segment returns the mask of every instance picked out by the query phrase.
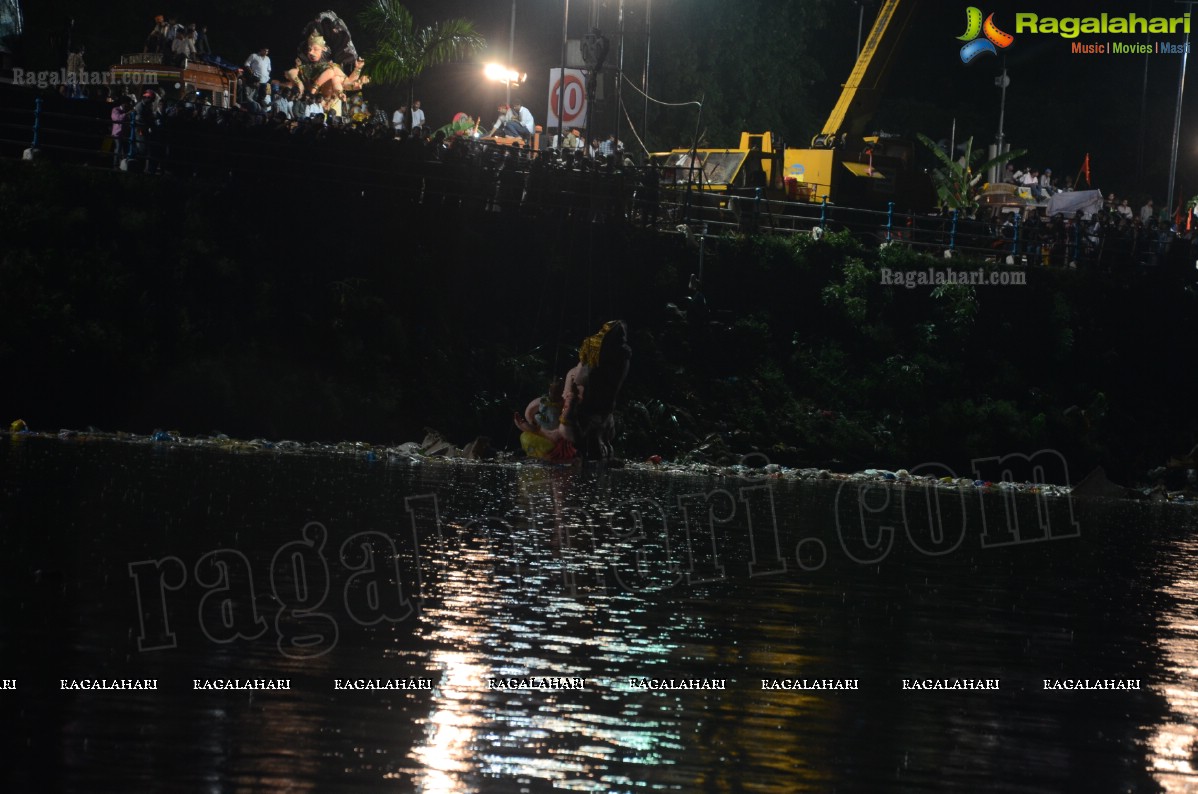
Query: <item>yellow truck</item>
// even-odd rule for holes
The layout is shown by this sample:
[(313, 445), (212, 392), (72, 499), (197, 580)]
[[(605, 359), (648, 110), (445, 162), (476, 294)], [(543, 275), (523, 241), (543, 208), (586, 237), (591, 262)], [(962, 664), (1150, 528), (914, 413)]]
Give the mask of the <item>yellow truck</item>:
[(900, 210), (931, 208), (936, 198), (929, 177), (915, 166), (915, 142), (909, 139), (863, 135), (881, 97), (897, 46), (918, 4), (918, 0), (885, 0), (838, 100), (823, 127), (808, 148), (785, 147), (775, 151), (772, 133), (743, 133), (737, 148), (676, 149), (660, 156), (663, 185), (715, 192), (766, 186), (775, 196), (783, 190), (790, 200), (816, 202), (828, 201), (849, 206), (884, 207), (892, 200)]
[(137, 86), (163, 86), (168, 96), (179, 98), (193, 95), (197, 92), (208, 94), (214, 107), (227, 109), (236, 101), (238, 86), (238, 71), (196, 61), (186, 61), (180, 66), (170, 66), (162, 64), (162, 55), (154, 53), (138, 53), (121, 56), (121, 64), (112, 66), (112, 72), (118, 81)]

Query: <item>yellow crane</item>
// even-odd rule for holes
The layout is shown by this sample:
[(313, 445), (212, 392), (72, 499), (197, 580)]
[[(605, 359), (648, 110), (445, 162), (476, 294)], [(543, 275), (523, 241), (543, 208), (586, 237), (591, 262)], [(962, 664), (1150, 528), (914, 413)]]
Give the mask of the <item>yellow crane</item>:
[[(893, 200), (901, 209), (930, 207), (935, 198), (929, 179), (914, 167), (915, 151), (912, 140), (863, 135), (883, 93), (898, 46), (918, 4), (918, 0), (884, 0), (837, 102), (809, 148), (787, 148), (775, 153), (773, 134), (743, 132), (737, 148), (675, 149), (664, 156), (664, 180), (667, 184), (695, 186), (702, 190), (721, 191), (744, 187), (783, 187), (792, 199), (820, 202), (826, 197), (829, 201), (854, 206), (882, 206)], [(781, 164), (781, 174), (774, 173)]]
[(914, 146), (911, 140), (863, 135), (882, 96), (898, 46), (918, 4), (918, 0), (885, 0), (837, 102), (821, 130), (808, 149), (787, 148), (783, 154), (783, 175), (790, 192), (798, 198), (819, 202), (825, 196), (834, 202), (864, 206), (892, 201), (907, 205), (930, 204), (932, 200), (931, 186), (926, 176), (914, 169)]

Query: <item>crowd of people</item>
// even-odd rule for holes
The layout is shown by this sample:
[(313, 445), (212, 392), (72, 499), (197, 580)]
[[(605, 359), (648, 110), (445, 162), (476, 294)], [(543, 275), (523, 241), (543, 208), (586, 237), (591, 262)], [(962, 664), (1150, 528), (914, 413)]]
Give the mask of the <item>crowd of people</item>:
[[(182, 24), (176, 18), (158, 14), (145, 41), (143, 53), (160, 57), (164, 63), (181, 66), (195, 59), (237, 71), (237, 91), (228, 99), (231, 112), (251, 114), (250, 124), (308, 124), (314, 121), (330, 126), (350, 126), (370, 137), (377, 137), (385, 127), (396, 140), (418, 139), (431, 142), (440, 131), (445, 137), (489, 140), (530, 150), (548, 150), (563, 161), (589, 160), (599, 165), (629, 162), (622, 143), (612, 134), (587, 141), (583, 129), (575, 127), (558, 134), (543, 135), (530, 109), (517, 98), (498, 106), (498, 115), (489, 129), (467, 114), (458, 113), (441, 128), (429, 123), (419, 98), (388, 113), (369, 104), (360, 90), (369, 82), (350, 42), (328, 43), (315, 23), (310, 26), (292, 69), (278, 70), (272, 62), (270, 49), (263, 47), (249, 54), (239, 65), (213, 54), (207, 26), (198, 23)], [(161, 85), (145, 86), (130, 94), (115, 93), (111, 87), (80, 83), (61, 89), (67, 97), (98, 99), (110, 104), (111, 132), (108, 145), (115, 163), (128, 158), (129, 143), (134, 140), (127, 118), (138, 118), (137, 127), (151, 136), (163, 117), (177, 115), (180, 109), (207, 119), (223, 109), (212, 104), (222, 99), (202, 92), (180, 95), (178, 91), (167, 92)], [(70, 53), (68, 72), (84, 72), (83, 47)], [(355, 60), (342, 65), (335, 60), (348, 51)]]
[(1004, 175), (1002, 181), (1028, 190), (1036, 200), (1044, 199), (1058, 192), (1073, 190), (1072, 177), (1065, 177), (1063, 182), (1060, 177), (1054, 178), (1052, 168), (1045, 168), (1042, 173), (1038, 168), (1030, 167), (1025, 169), (1017, 168), (1009, 163), (1005, 167)]
[[(1158, 264), (1179, 244), (1188, 248), (1195, 236), (1188, 228), (1179, 229), (1170, 209), (1158, 209), (1151, 198), (1147, 198), (1137, 209), (1130, 198), (1117, 198), (1115, 193), (1109, 193), (1097, 212), (1048, 215), (1038, 207), (1031, 207), (1018, 215), (1008, 214), (996, 218), (995, 229), (1019, 261), (1037, 264), (1085, 265), (1114, 266), (1131, 263)], [(1020, 168), (1007, 163), (1002, 181), (1026, 189), (1033, 199), (1041, 203), (1057, 194), (1071, 192), (1084, 187), (1075, 185), (1072, 177), (1055, 177), (1051, 168)]]
[[(242, 65), (242, 81), (230, 108), (216, 108), (205, 94), (169, 97), (161, 87), (148, 88), (138, 96), (110, 96), (110, 144), (114, 165), (157, 173), (168, 171), (185, 174), (228, 173), (229, 154), (242, 165), (260, 169), (268, 162), (287, 163), (289, 146), (304, 147), (294, 153), (296, 162), (309, 156), (306, 146), (323, 140), (331, 160), (347, 165), (341, 173), (379, 171), (379, 162), (390, 163), (394, 186), (421, 201), (475, 204), (498, 210), (540, 201), (553, 206), (555, 190), (567, 197), (557, 205), (594, 213), (595, 175), (620, 174), (620, 184), (599, 189), (602, 214), (629, 216), (634, 202), (657, 201), (656, 171), (635, 168), (614, 134), (588, 141), (582, 129), (575, 127), (558, 134), (543, 134), (530, 110), (517, 98), (497, 106), (497, 115), (489, 127), (461, 112), (445, 127), (432, 128), (419, 99), (388, 112), (369, 106), (361, 91), (361, 58), (350, 62), (327, 83), (318, 79), (328, 71), (328, 47), (317, 31), (307, 38), (310, 60), (283, 74), (275, 73), (266, 47), (249, 54)], [(1015, 261), (1030, 264), (1112, 267), (1120, 263), (1158, 264), (1180, 240), (1188, 246), (1192, 237), (1175, 229), (1169, 211), (1158, 212), (1150, 198), (1135, 209), (1130, 199), (1109, 195), (1100, 212), (1047, 216), (1039, 209), (973, 220), (978, 244), (1008, 252)], [(1051, 168), (1018, 168), (1008, 164), (1003, 181), (1025, 188), (1038, 201), (1074, 189), (1072, 178), (1055, 178)], [(180, 40), (198, 40), (203, 27), (158, 19), (146, 49), (164, 52)]]
[[(1191, 264), (1198, 255), (1198, 224), (1191, 229), (1183, 223), (1178, 225), (1168, 212), (1158, 213), (1150, 199), (1136, 213), (1127, 199), (1118, 200), (1111, 193), (1096, 211), (1049, 212), (1044, 206), (1031, 206), (1015, 211), (1010, 208), (979, 208), (974, 212), (958, 214), (952, 224), (952, 235), (958, 248), (994, 256), (1008, 263), (1029, 266), (1053, 266), (1110, 270), (1131, 266), (1154, 266), (1187, 261)], [(911, 216), (907, 229), (897, 236), (918, 244), (939, 245), (949, 233), (949, 215), (940, 215), (939, 225), (930, 218)]]
[(602, 221), (628, 218), (636, 208), (644, 218), (656, 216), (646, 204), (657, 192), (643, 182), (644, 173), (610, 157), (588, 158), (584, 151), (527, 150), (470, 136), (458, 137), (422, 126), (396, 131), (390, 119), (380, 112), (328, 117), (317, 111), (296, 117), (288, 113), (287, 104), (299, 109), (305, 102), (292, 87), (283, 86), (268, 110), (245, 101), (232, 108), (215, 108), (207, 95), (175, 99), (148, 88), (141, 97), (115, 96), (110, 104), (111, 127), (107, 137), (114, 163), (119, 169), (210, 180), (241, 180), (306, 189), (314, 177), (332, 194), (354, 196), (374, 193), (444, 211), (544, 213)]
[[(1067, 176), (1063, 179), (1053, 176), (1052, 168), (1046, 168), (1042, 171), (1034, 167), (1022, 169), (1007, 163), (1002, 181), (1027, 190), (1035, 200), (1041, 201), (1061, 192), (1073, 192), (1075, 188), (1073, 177)], [(1113, 192), (1106, 197), (1103, 208), (1112, 218), (1130, 221), (1138, 218), (1142, 226), (1150, 221), (1165, 222), (1169, 220), (1168, 210), (1158, 213), (1150, 197), (1137, 210), (1128, 198), (1117, 199)]]
[[(595, 203), (585, 196), (597, 190), (592, 175), (621, 174), (621, 183), (597, 188), (611, 214), (627, 217), (636, 203), (656, 202), (657, 185), (646, 184), (654, 169), (633, 169), (612, 136), (583, 147), (579, 130), (568, 130), (565, 147), (554, 147), (556, 136), (533, 158), (517, 147), (488, 145), (487, 137), (455, 136), (443, 129), (430, 133), (425, 124), (409, 127), (413, 115), (401, 108), (390, 116), (360, 108), (346, 116), (326, 116), (320, 104), (286, 85), (272, 89), (276, 99), (268, 111), (248, 97), (232, 109), (215, 109), (208, 100), (171, 100), (149, 90), (138, 101), (126, 96), (112, 106), (114, 157), (153, 173), (164, 169), (194, 175), (227, 171), (230, 156), (243, 165), (259, 169), (267, 163), (287, 163), (290, 146), (296, 163), (310, 156), (308, 145), (322, 140), (331, 158), (345, 164), (339, 174), (376, 174), (416, 200), (511, 209), (528, 203), (565, 206), (589, 212)], [(1161, 264), (1179, 243), (1188, 247), (1195, 236), (1173, 228), (1172, 219), (1157, 212), (1151, 199), (1133, 211), (1129, 200), (1110, 194), (1101, 210), (1088, 217), (1081, 214), (1047, 216), (1035, 207), (1021, 213), (1000, 213), (991, 218), (962, 219), (959, 245), (993, 248), (1023, 264), (1112, 268), (1128, 264)], [(502, 116), (491, 131), (504, 132)], [(226, 138), (216, 145), (208, 138), (218, 135)], [(642, 217), (649, 216), (648, 208), (640, 207)]]
[(164, 63), (177, 66), (188, 60), (194, 60), (202, 56), (213, 55), (207, 26), (193, 22), (185, 26), (174, 18), (167, 18), (159, 14), (154, 20), (154, 24), (145, 41), (143, 52), (161, 55)]
[(1112, 209), (1106, 206), (1086, 219), (1080, 211), (1068, 217), (1060, 213), (1047, 218), (1036, 212), (1028, 213), (1017, 221), (1013, 215), (1007, 215), (1000, 228), (1004, 249), (1008, 248), (1020, 263), (1034, 265), (1111, 268), (1133, 265), (1163, 265), (1171, 250), (1180, 242), (1187, 248), (1195, 241), (1195, 236), (1183, 229), (1179, 233), (1168, 220), (1158, 219), (1151, 211), (1151, 203), (1145, 206), (1150, 210), (1145, 217), (1129, 215), (1119, 210), (1120, 205), (1126, 207), (1125, 200)]

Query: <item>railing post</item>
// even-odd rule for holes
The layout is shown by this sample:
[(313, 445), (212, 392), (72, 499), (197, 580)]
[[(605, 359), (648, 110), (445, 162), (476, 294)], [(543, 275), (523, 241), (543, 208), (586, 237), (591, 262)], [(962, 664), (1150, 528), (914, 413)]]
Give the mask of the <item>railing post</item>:
[(957, 229), (958, 219), (958, 210), (954, 209), (952, 212), (952, 222), (950, 232), (949, 249), (950, 251), (955, 250), (955, 237)]
[(22, 157), (22, 161), (35, 161), (40, 153), (39, 147), (40, 117), (42, 105), (42, 99), (40, 96), (35, 98), (35, 108), (32, 129), (32, 139), (30, 147), (23, 152)]
[(827, 194), (821, 197), (821, 203), (820, 226), (823, 227), (826, 221), (828, 198)]
[(891, 234), (893, 222), (894, 207), (895, 205), (894, 201), (888, 201), (887, 219), (886, 228), (886, 242), (891, 242)]
[(129, 130), (128, 141), (128, 147), (126, 155), (126, 159), (133, 159), (135, 148), (135, 142), (137, 114), (135, 110), (131, 110), (127, 117)]
[(1022, 212), (1016, 212), (1014, 215), (1013, 233), (1012, 250), (1012, 255), (1017, 256), (1019, 255), (1019, 236), (1021, 224)]
[(31, 149), (38, 149), (40, 126), (40, 116), (42, 108), (43, 100), (40, 96), (35, 98), (35, 110), (32, 131), (32, 136)]

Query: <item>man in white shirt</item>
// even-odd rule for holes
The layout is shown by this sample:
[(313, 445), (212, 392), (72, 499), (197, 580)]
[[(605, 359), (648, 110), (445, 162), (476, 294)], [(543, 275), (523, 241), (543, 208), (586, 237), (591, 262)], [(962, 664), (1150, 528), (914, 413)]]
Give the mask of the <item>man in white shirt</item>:
[(1051, 168), (1046, 168), (1040, 176), (1039, 185), (1042, 196), (1051, 196), (1053, 191), (1052, 188), (1052, 172)]
[(1040, 191), (1040, 186), (1039, 171), (1036, 169), (1030, 169), (1021, 177), (1021, 186), (1029, 189), (1035, 199), (1039, 200), (1041, 196)]
[(196, 55), (194, 32), (188, 31), (183, 31), (174, 37), (171, 47), (173, 60), (176, 65), (183, 66), (186, 61), (194, 60)]
[(287, 88), (280, 88), (274, 98), (272, 107), (274, 111), (281, 113), (290, 120), (293, 116), (293, 110), (292, 103), (289, 97), (289, 92)]
[(167, 23), (165, 35), (165, 48), (167, 52), (171, 52), (174, 40), (183, 30), (183, 25), (173, 18)]
[(256, 99), (260, 104), (264, 103), (266, 88), (270, 82), (271, 63), (268, 48), (264, 47), (247, 57), (244, 67), (258, 80), (258, 86)]
[(498, 107), (498, 116), (489, 133), (490, 136), (494, 136), (503, 131), (507, 123), (511, 121), (513, 117), (509, 106), (501, 103)]
[(513, 100), (508, 119), (501, 124), (500, 134), (509, 137), (520, 137), (527, 142), (531, 139), (535, 127), (535, 123), (531, 112), (517, 100)]
[(425, 124), (425, 115), (422, 109), (420, 100), (415, 100), (412, 105), (411, 114), (411, 120), (412, 130), (414, 133), (419, 130), (422, 131)]
[(400, 137), (406, 128), (407, 105), (401, 105), (394, 113), (391, 121), (395, 137)]
[(1142, 223), (1147, 224), (1149, 220), (1152, 220), (1155, 214), (1155, 210), (1153, 202), (1150, 198), (1140, 209), (1140, 218)]

